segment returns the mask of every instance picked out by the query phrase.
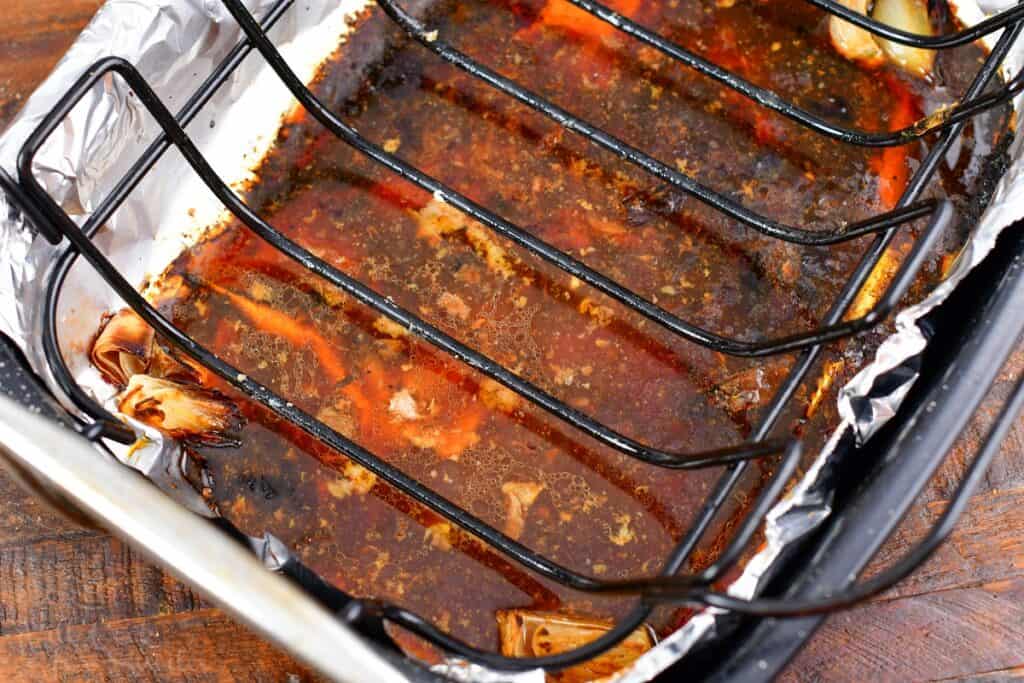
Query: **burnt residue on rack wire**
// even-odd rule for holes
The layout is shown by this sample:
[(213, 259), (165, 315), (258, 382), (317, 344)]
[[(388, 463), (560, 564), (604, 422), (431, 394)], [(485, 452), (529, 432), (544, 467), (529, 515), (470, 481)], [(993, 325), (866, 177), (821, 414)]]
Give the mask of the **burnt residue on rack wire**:
[[(500, 217), (418, 169), (406, 165), (387, 149), (391, 143), (374, 146), (320, 105), (300, 82), (289, 83), (298, 97), (329, 129), (370, 159), (399, 172), (415, 188), (427, 191), (425, 202), (443, 200), (443, 204), (468, 214), (477, 224), (513, 241), (525, 250), (611, 297), (620, 305), (628, 306), (650, 321), (689, 340), (741, 355), (750, 348), (758, 348), (762, 354), (802, 350), (788, 367), (788, 375), (778, 383), (779, 391), (765, 405), (759, 422), (751, 426), (750, 447), (723, 446), (725, 450), (715, 449), (705, 465), (781, 450), (778, 444), (765, 441), (822, 351), (821, 344), (878, 323), (909, 285), (914, 273), (943, 226), (951, 221), (949, 205), (932, 201), (916, 202), (939, 161), (964, 126), (956, 122), (929, 150), (916, 174), (909, 180), (896, 212), (879, 219), (866, 219), (874, 231), (882, 230), (858, 263), (857, 258), (864, 248), (844, 247), (853, 276), (849, 281), (836, 283), (837, 296), (825, 302), (812, 318), (822, 317), (824, 328), (813, 330), (783, 344), (722, 345), (649, 300), (642, 297), (528, 231)], [(376, 296), (338, 268), (287, 242), (257, 216), (247, 214), (247, 208), (224, 188), (217, 188), (217, 177), (205, 166), (197, 151), (190, 148), (177, 125), (129, 65), (114, 60), (99, 65), (49, 118), (30, 142), (23, 157), (21, 181), (31, 203), (46, 207), (46, 221), (71, 240), (74, 245), (165, 338), (172, 341), (263, 407), (298, 426), (303, 431), (353, 458), (378, 476), (442, 516), (482, 538), (514, 560), (557, 583), (564, 583), (584, 591), (606, 590), (611, 583), (573, 572), (513, 541), (394, 468), (306, 413), (203, 349), (158, 317), (104, 259), (87, 238), (89, 226), (81, 233), (32, 180), (31, 157), (77, 97), (85, 93), (95, 80), (112, 70), (128, 80), (138, 96), (158, 119), (172, 142), (185, 152), (195, 167), (232, 210), (269, 243), (355, 297), (364, 305), (404, 326), (512, 390), (593, 437), (604, 437), (609, 445), (625, 445), (624, 452), (634, 448), (598, 423), (587, 423), (585, 415), (573, 413), (545, 398), (534, 384), (527, 384), (501, 366), (480, 362), (479, 353), (462, 344), (452, 344), (435, 329), (392, 304), (386, 297)], [(576, 652), (537, 661), (510, 661), (475, 650), (400, 609), (367, 604), (366, 609), (351, 611), (350, 618), (385, 618), (404, 625), (449, 649), (495, 666), (522, 668), (540, 665), (559, 667), (587, 658), (631, 631), (650, 611), (644, 606), (631, 611), (608, 636)], [(873, 315), (862, 316), (859, 324), (843, 324), (843, 317), (877, 261), (882, 258), (902, 222), (931, 214), (931, 228), (922, 232), (923, 238), (911, 243), (918, 249), (901, 277), (897, 277)], [(790, 448), (788, 466), (781, 468), (761, 499), (722, 561), (706, 571), (675, 582), (672, 597), (681, 597), (704, 604), (718, 600), (709, 588), (729, 567), (776, 494), (791, 472), (795, 450)], [(695, 545), (748, 467), (742, 464), (729, 470), (693, 521), (666, 565), (666, 573), (673, 574), (684, 566)], [(1018, 29), (1014, 28), (1003, 37), (1002, 47), (993, 52), (965, 96), (970, 99), (980, 97)], [(242, 23), (263, 56), (271, 60), (283, 78), (289, 77), (286, 67), (276, 61), (273, 48), (236, 2), (227, 5)], [(700, 190), (691, 194), (743, 221), (746, 215), (730, 209), (736, 201), (716, 192)], [(768, 235), (805, 241), (802, 233), (779, 231), (769, 225)], [(662, 179), (680, 188), (680, 171)], [(58, 371), (63, 362), (58, 351), (49, 358)], [(799, 609), (800, 605), (774, 606), (777, 610)], [(594, 130), (573, 128), (593, 138)], [(613, 144), (603, 147), (617, 153), (624, 152)], [(759, 227), (757, 217), (744, 222)], [(81, 405), (93, 409), (86, 396)], [(742, 610), (744, 605), (733, 602), (730, 606)], [(832, 236), (843, 236), (841, 226)], [(553, 233), (548, 237), (554, 242), (559, 236)]]

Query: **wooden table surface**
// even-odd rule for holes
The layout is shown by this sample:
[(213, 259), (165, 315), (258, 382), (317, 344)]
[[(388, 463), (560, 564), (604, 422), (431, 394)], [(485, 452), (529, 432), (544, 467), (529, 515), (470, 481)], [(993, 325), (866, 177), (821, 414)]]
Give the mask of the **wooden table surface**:
[[(110, 536), (76, 526), (47, 511), (0, 474), (0, 677), (0, 681), (297, 681), (313, 679), (305, 669)], [(952, 679), (991, 680), (1024, 679), (1024, 422), (1020, 420), (950, 542), (926, 566), (892, 592), (861, 607), (833, 617), (782, 676), (786, 681), (906, 681)], [(0, 128), (4, 127), (96, 10), (102, 0), (6, 0), (0, 10)], [(899, 534), (887, 546), (880, 561), (894, 557), (939, 515), (961, 472), (1013, 382), (1024, 369), (1023, 350), (1010, 361), (982, 409)]]

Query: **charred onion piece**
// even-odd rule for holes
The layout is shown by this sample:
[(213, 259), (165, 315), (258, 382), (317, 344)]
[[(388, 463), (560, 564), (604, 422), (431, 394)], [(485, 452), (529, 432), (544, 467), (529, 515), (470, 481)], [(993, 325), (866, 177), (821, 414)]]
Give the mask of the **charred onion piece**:
[(91, 350), (90, 360), (99, 371), (105, 380), (119, 387), (124, 387), (133, 375), (145, 373), (149, 367), (154, 345), (154, 332), (133, 310), (125, 308), (121, 310), (108, 320), (98, 336)]
[[(611, 620), (577, 617), (548, 612), (536, 612), (525, 610), (503, 610), (496, 613), (499, 629), (502, 655), (514, 657), (533, 657), (550, 655), (574, 649), (599, 637), (612, 627)], [(610, 676), (630, 664), (654, 646), (654, 639), (648, 626), (642, 625), (616, 646), (593, 659), (559, 673), (556, 680), (560, 683), (581, 683)]]
[(133, 310), (125, 308), (110, 318), (102, 329), (92, 347), (90, 359), (106, 381), (118, 387), (125, 387), (133, 375), (146, 374), (182, 382), (197, 382), (199, 377), (197, 370), (173, 356), (156, 343), (153, 330)]
[[(871, 33), (832, 14), (829, 21), (829, 31), (832, 44), (839, 53), (848, 59), (855, 61), (869, 67), (880, 66), (885, 60), (885, 54)], [(868, 0), (840, 0), (841, 4), (861, 14), (867, 15), (868, 5)]]
[(127, 388), (119, 398), (119, 409), (121, 413), (138, 420), (174, 438), (184, 439), (212, 446), (230, 445), (238, 442), (233, 436), (241, 429), (242, 421), (234, 404), (218, 393), (195, 385), (189, 385), (142, 374), (136, 374), (130, 378)]
[[(922, 0), (875, 0), (872, 17), (880, 22), (902, 30), (922, 35), (933, 35), (933, 29), (929, 16), (926, 2)], [(890, 61), (913, 75), (924, 78), (930, 76), (934, 61), (934, 51), (911, 47), (890, 41), (878, 39), (877, 42)]]

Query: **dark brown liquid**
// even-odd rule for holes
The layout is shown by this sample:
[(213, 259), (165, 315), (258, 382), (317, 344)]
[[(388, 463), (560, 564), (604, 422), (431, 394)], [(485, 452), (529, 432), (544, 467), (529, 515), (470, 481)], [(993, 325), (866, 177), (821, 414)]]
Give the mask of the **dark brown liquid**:
[[(191, 283), (173, 307), (176, 323), (245, 372), (442, 494), (551, 559), (600, 579), (654, 573), (691, 521), (721, 470), (670, 471), (646, 465), (599, 445), (527, 403), (510, 404), (466, 367), (412, 337), (393, 337), (373, 313), (309, 274), (233, 223), (217, 236), (184, 254), (172, 269)], [(440, 208), (430, 196), (361, 157), (303, 115), (289, 119), (250, 199), (278, 229), (338, 267), (589, 415), (651, 446), (689, 452), (734, 444), (746, 438), (793, 357), (753, 361), (731, 358), (680, 339), (476, 225), (446, 232), (422, 217)], [(767, 238), (682, 195), (460, 72), (422, 48), (399, 40), (386, 18), (364, 17), (349, 44), (326, 67), (315, 89), (365, 136), (686, 320), (726, 336), (753, 339), (806, 331), (819, 323), (869, 242), (865, 239), (827, 248), (804, 248)], [(918, 144), (882, 152), (842, 145), (814, 135), (613, 31), (531, 2), (464, 2), (434, 18), (441, 36), (492, 67), (704, 183), (773, 218), (814, 230), (869, 216), (892, 206), (920, 152)], [(518, 567), (384, 485), (363, 480), (347, 461), (248, 405), (249, 424), (239, 450), (203, 450), (221, 512), (249, 533), (273, 532), (329, 581), (354, 594), (397, 601), (476, 645), (495, 647), (495, 609), (526, 607), (618, 616), (632, 603), (577, 594)], [(829, 50), (822, 15), (796, 0), (717, 7), (713, 2), (641, 0), (618, 8), (685, 46), (844, 125), (881, 129), (904, 126), (946, 95), (894, 72), (860, 70)], [(940, 56), (940, 73), (955, 93), (976, 64), (977, 52), (970, 48)], [(829, 353), (838, 386), (870, 348), (871, 336)], [(829, 392), (805, 430), (814, 444), (835, 417)], [(690, 564), (702, 567), (731, 528), (720, 522)], [(539, 494), (510, 521), (509, 494), (521, 485)], [(373, 45), (396, 44), (366, 69), (352, 69)], [(802, 418), (817, 376), (811, 376), (789, 417)], [(970, 188), (970, 177), (928, 191), (956, 197)], [(728, 509), (739, 514), (754, 492), (762, 471)], [(969, 137), (951, 166), (976, 166)], [(906, 230), (892, 253), (898, 257), (912, 237)]]

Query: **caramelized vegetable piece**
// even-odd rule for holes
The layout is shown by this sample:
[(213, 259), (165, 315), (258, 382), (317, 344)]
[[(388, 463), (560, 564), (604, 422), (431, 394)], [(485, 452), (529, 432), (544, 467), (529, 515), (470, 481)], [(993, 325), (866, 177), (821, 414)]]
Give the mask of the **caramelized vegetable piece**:
[(514, 539), (518, 539), (525, 528), (526, 518), (529, 509), (543, 489), (545, 485), (534, 482), (519, 482), (512, 481), (502, 484), (502, 492), (505, 498), (506, 510), (505, 533)]
[[(839, 53), (845, 57), (869, 67), (880, 66), (885, 60), (885, 55), (872, 34), (832, 14), (829, 21), (829, 31), (832, 44)], [(840, 0), (841, 4), (854, 11), (866, 15), (868, 7), (868, 0)]]
[(330, 343), (314, 326), (301, 323), (270, 306), (256, 302), (246, 297), (233, 293), (222, 287), (208, 283), (209, 289), (226, 298), (258, 328), (281, 337), (297, 347), (310, 346), (319, 360), (321, 369), (335, 382), (339, 382), (347, 378), (347, 371), (344, 363)]
[(106, 381), (119, 387), (124, 387), (132, 376), (147, 371), (152, 356), (154, 344), (154, 332), (133, 310), (125, 308), (110, 318), (99, 334), (92, 348), (90, 359)]
[(216, 392), (192, 385), (183, 384), (142, 374), (136, 374), (130, 378), (127, 388), (119, 398), (119, 410), (123, 414), (136, 419), (174, 438), (187, 439), (208, 445), (225, 445), (237, 442), (232, 436), (241, 428), (241, 419), (234, 405), (224, 397)]
[[(578, 8), (563, 0), (549, 0), (540, 14), (536, 26), (545, 26), (559, 29), (592, 39), (599, 39), (615, 33), (615, 27), (593, 15)], [(637, 13), (640, 4), (638, 0), (606, 0), (605, 4), (621, 14), (629, 17)]]
[[(514, 657), (533, 657), (550, 655), (574, 649), (599, 637), (613, 627), (611, 620), (578, 617), (546, 612), (535, 612), (524, 610), (501, 610), (496, 615), (498, 623), (502, 655)], [(654, 640), (650, 628), (645, 625), (640, 627), (612, 649), (580, 665), (549, 675), (549, 679), (564, 683), (580, 683), (598, 680), (612, 675), (630, 664), (654, 646)]]
[[(873, 18), (890, 26), (921, 35), (933, 35), (933, 29), (929, 16), (926, 2), (922, 0), (876, 0), (872, 14)], [(924, 78), (931, 74), (934, 61), (934, 51), (911, 47), (878, 38), (877, 42), (890, 61), (913, 75)]]

